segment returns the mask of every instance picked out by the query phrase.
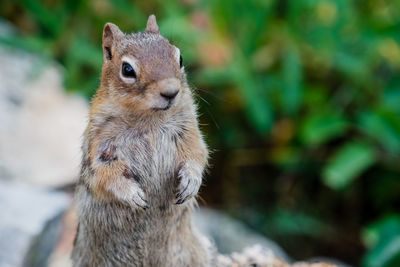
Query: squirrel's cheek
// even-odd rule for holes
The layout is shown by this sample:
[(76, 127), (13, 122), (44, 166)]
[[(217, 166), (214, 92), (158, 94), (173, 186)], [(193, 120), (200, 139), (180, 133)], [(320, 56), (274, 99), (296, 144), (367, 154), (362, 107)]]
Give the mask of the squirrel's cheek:
[(142, 110), (149, 110), (154, 108), (158, 106), (158, 102), (157, 95), (153, 94), (155, 93), (149, 90), (150, 91), (145, 92), (145, 94), (143, 98), (140, 102), (139, 105)]

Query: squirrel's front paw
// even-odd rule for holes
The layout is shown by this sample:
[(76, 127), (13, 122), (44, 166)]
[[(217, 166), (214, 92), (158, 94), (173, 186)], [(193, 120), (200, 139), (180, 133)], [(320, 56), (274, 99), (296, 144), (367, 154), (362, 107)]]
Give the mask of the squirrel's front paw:
[(124, 178), (126, 178), (125, 182), (124, 180), (123, 186), (127, 189), (125, 190), (121, 189), (120, 197), (127, 202), (136, 206), (140, 207), (146, 210), (149, 206), (146, 199), (145, 198), (145, 194), (143, 190), (140, 186), (138, 182), (136, 181), (135, 176), (130, 170), (126, 169), (123, 173)]
[(177, 199), (176, 204), (181, 204), (190, 198), (196, 196), (200, 188), (202, 180), (201, 177), (202, 172), (200, 166), (196, 166), (196, 164), (190, 165), (189, 163), (185, 163), (180, 169), (178, 173), (178, 184), (176, 198)]
[(137, 206), (146, 210), (149, 206), (147, 201), (145, 198), (145, 194), (144, 192), (137, 183), (134, 183), (131, 187), (130, 189), (131, 191), (129, 195), (127, 197), (127, 202), (130, 202), (136, 206)]
[(141, 188), (140, 184), (136, 181), (135, 177), (132, 172), (127, 169), (122, 173), (122, 177), (118, 177), (107, 185), (108, 191), (112, 193), (117, 199), (130, 205), (135, 207), (139, 207), (145, 209), (149, 207), (144, 190)]

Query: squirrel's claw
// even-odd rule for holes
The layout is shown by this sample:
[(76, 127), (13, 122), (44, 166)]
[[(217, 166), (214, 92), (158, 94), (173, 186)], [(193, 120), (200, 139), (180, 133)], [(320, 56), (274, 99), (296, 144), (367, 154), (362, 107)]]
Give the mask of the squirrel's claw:
[(178, 176), (179, 182), (178, 187), (178, 191), (175, 197), (177, 198), (176, 204), (181, 204), (183, 203), (190, 198), (196, 196), (200, 188), (201, 184), (201, 177), (198, 177), (200, 176), (194, 174), (194, 172), (187, 168), (183, 168), (179, 171)]
[(140, 198), (136, 197), (135, 196), (132, 200), (135, 205), (145, 210), (149, 208), (149, 206), (147, 202), (147, 201), (144, 200)]
[(130, 199), (131, 199), (132, 204), (145, 210), (149, 208), (149, 205), (146, 199), (145, 198), (145, 194), (143, 190), (137, 185), (135, 185), (132, 189), (131, 195)]

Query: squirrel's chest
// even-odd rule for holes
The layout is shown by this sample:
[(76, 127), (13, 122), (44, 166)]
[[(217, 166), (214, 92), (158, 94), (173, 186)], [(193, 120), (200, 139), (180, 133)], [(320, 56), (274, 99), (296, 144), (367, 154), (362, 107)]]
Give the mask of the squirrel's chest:
[(158, 176), (169, 175), (175, 171), (178, 153), (178, 141), (173, 132), (167, 131), (160, 131), (144, 133), (138, 133), (134, 130), (122, 134), (118, 140), (118, 146), (121, 155), (121, 159), (126, 161), (126, 162), (137, 175), (144, 176)]

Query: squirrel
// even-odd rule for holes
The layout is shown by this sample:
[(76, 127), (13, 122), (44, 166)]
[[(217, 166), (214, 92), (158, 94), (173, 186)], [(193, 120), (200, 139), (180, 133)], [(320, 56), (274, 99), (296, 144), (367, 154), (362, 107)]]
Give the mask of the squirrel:
[(144, 32), (125, 34), (113, 23), (105, 23), (102, 39), (103, 62), (100, 86), (92, 99), (88, 125), (84, 133), (82, 148), (83, 152), (80, 177), (76, 190), (78, 221), (78, 231), (75, 238), (72, 260), (74, 266), (209, 266), (211, 262), (210, 242), (196, 232), (191, 225), (190, 212), (196, 204), (195, 198), (202, 183), (202, 176), (207, 163), (208, 151), (198, 126), (196, 107), (191, 90), (188, 85), (180, 50), (161, 35), (154, 15), (150, 15)]

